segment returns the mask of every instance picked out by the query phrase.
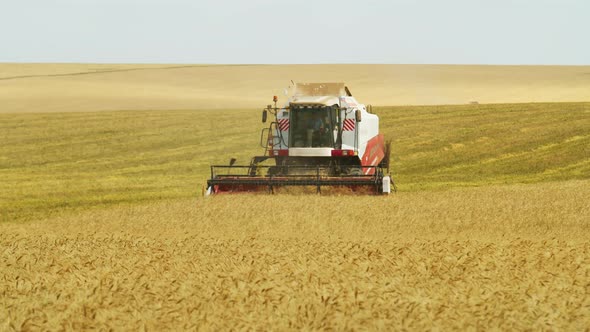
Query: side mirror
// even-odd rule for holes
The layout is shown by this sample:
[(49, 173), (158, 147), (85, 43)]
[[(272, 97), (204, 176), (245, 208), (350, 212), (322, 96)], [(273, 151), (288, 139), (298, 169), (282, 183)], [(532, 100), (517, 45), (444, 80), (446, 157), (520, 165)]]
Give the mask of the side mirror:
[(361, 122), (362, 118), (361, 114), (361, 110), (359, 109), (357, 109), (355, 113), (355, 117), (357, 122)]
[(262, 115), (262, 123), (266, 123), (267, 119), (267, 110), (263, 110)]

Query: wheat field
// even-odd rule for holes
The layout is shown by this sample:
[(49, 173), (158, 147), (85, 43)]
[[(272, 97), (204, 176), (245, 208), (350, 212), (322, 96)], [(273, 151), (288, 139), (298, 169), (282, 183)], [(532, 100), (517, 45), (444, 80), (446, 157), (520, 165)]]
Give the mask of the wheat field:
[(64, 329), (124, 329), (134, 330), (223, 329), (420, 330), (429, 329), (582, 330), (588, 327), (590, 312), (590, 220), (590, 184), (589, 180), (530, 185), (495, 186), (439, 192), (400, 193), (391, 197), (361, 197), (354, 199), (330, 196), (218, 197), (210, 200), (194, 199), (104, 210), (26, 223), (4, 223), (0, 237), (3, 277), (0, 281), (0, 321), (7, 330)]
[[(587, 67), (402, 66), (233, 66), (29, 65), (0, 65), (0, 318), (0, 331), (74, 330), (588, 330), (590, 322), (590, 112)], [(312, 80), (325, 76), (338, 80), (352, 76), (351, 90), (363, 102), (386, 105), (457, 102), (463, 105), (385, 106), (373, 108), (381, 120), (381, 131), (392, 143), (393, 176), (400, 191), (390, 196), (247, 195), (206, 197), (200, 195), (211, 164), (224, 164), (233, 156), (242, 164), (261, 152), (258, 143), (261, 128), (259, 107), (268, 104), (263, 89), (271, 91), (293, 73)], [(567, 101), (581, 102), (500, 104), (507, 101)], [(465, 105), (474, 98), (496, 104)], [(434, 99), (427, 100), (411, 93), (421, 91)]]
[[(231, 157), (237, 158), (239, 164), (248, 164), (251, 157), (263, 153), (259, 143), (261, 129), (260, 110), (229, 110), (92, 112), (0, 114), (0, 174), (4, 189), (0, 194), (0, 221), (32, 220), (62, 213), (71, 213), (123, 204), (143, 204), (161, 200), (199, 197), (210, 172), (209, 165), (226, 164)], [(392, 143), (393, 175), (400, 191), (422, 191), (516, 183), (532, 183), (590, 178), (590, 103), (553, 103), (549, 104), (511, 104), (444, 106), (407, 106), (374, 108), (381, 120), (381, 131)]]

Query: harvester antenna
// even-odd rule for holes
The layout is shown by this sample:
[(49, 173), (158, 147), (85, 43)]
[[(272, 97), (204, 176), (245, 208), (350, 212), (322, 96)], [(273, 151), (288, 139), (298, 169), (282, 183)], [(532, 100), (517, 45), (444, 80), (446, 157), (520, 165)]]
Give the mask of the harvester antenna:
[(348, 87), (346, 85), (344, 88), (347, 95), (347, 96), (352, 97), (352, 95)]

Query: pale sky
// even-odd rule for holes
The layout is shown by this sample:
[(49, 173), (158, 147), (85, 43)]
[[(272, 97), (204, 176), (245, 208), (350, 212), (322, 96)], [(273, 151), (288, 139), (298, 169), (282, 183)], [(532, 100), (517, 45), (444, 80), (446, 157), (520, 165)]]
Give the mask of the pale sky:
[(590, 0), (368, 0), (364, 1), (332, 0), (300, 1), (264, 0), (235, 1), (169, 0), (0, 0), (0, 62), (81, 62), (104, 63), (397, 63), (434, 64), (541, 64), (590, 65)]

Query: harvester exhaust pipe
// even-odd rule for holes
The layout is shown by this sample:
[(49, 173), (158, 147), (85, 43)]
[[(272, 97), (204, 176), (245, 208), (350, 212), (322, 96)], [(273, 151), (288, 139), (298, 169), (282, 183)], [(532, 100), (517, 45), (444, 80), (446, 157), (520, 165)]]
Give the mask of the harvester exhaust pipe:
[(352, 95), (348, 87), (346, 85), (344, 88), (347, 95), (347, 96), (352, 97)]

